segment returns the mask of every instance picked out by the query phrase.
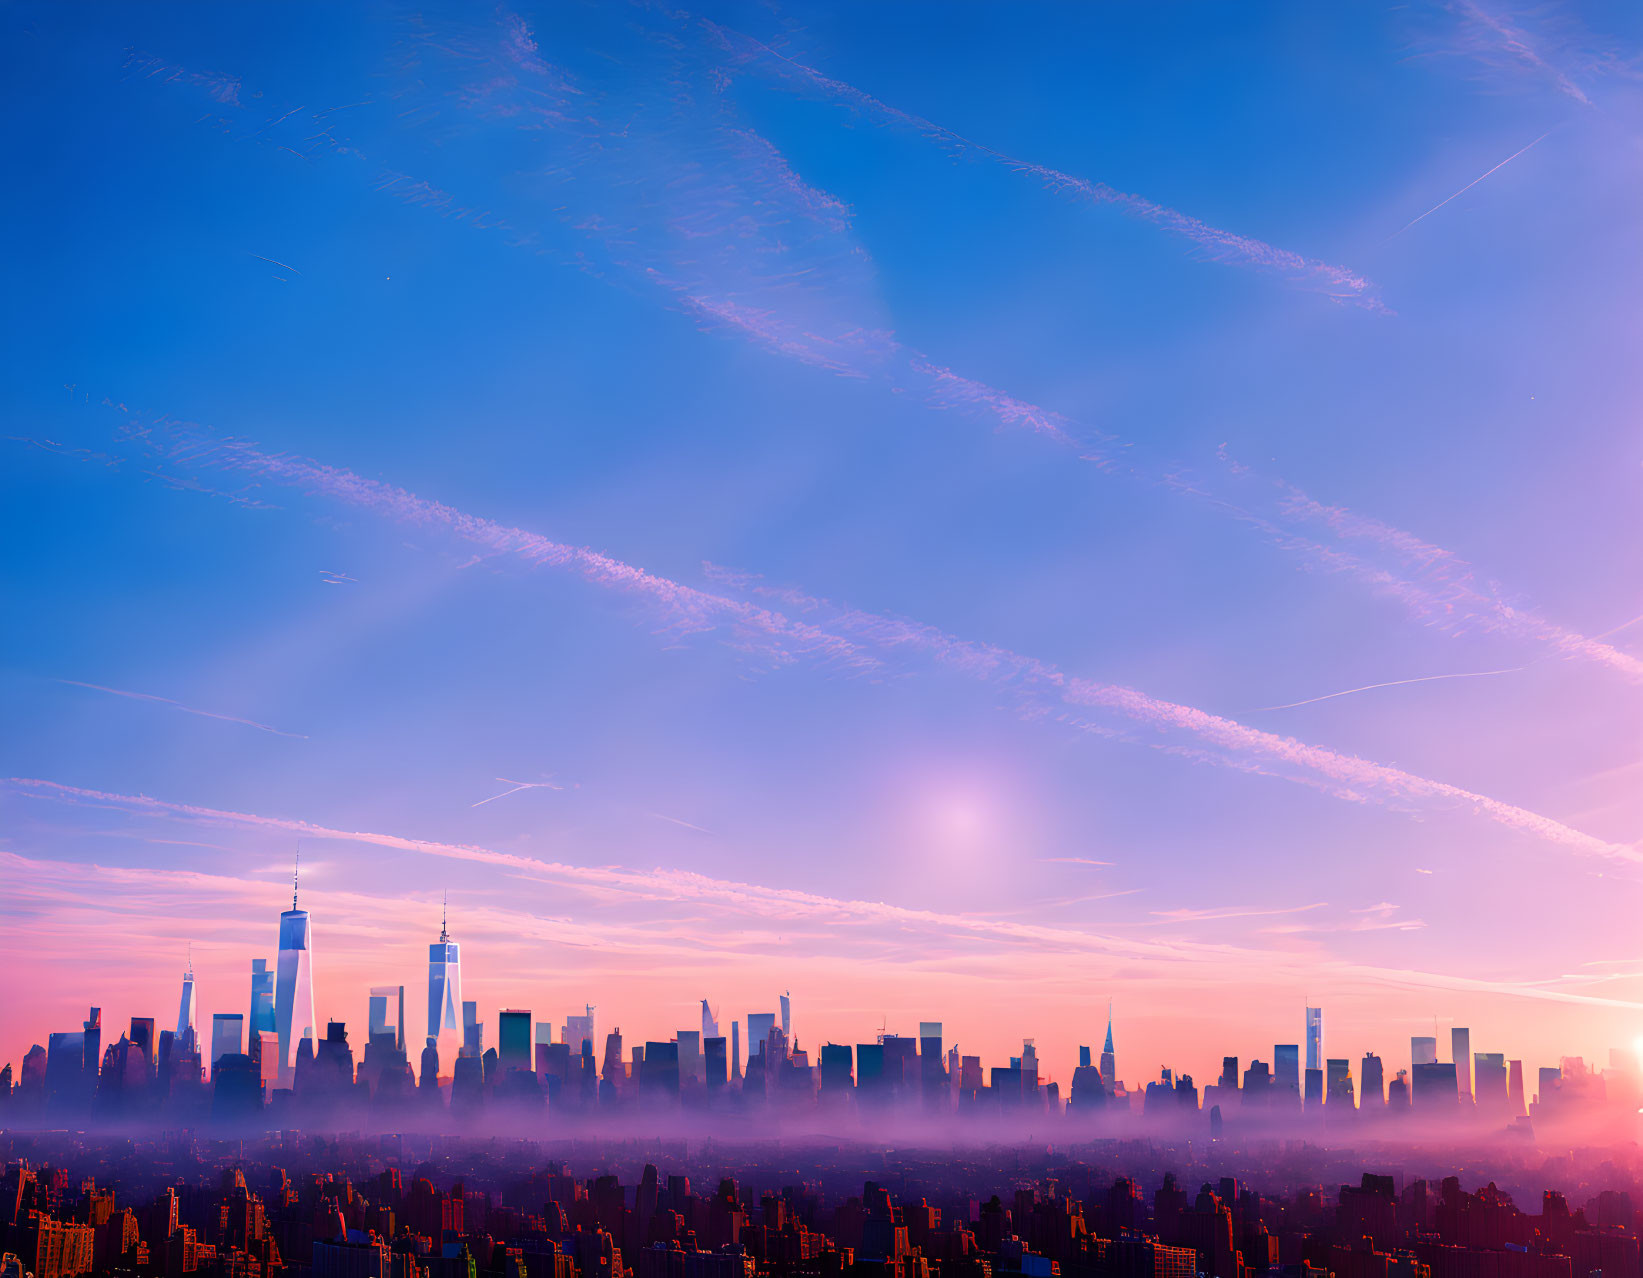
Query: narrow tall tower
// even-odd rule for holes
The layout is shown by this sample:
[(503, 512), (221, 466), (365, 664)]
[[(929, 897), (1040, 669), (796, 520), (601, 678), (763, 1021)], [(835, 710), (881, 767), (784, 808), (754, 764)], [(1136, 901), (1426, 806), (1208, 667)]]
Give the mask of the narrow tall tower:
[(1116, 1087), (1116, 1067), (1114, 1050), (1112, 1004), (1109, 1000), (1109, 1015), (1104, 1046), (1100, 1057), (1099, 1070), (1102, 1079), (1109, 1090)]
[(455, 1059), (463, 1037), (460, 955), (459, 944), (449, 938), (445, 903), (442, 899), (442, 926), (439, 940), (430, 945), (429, 958), (427, 1038), (441, 1047), (441, 1059)]
[(183, 978), (178, 1020), (175, 1034), (178, 1041), (191, 1043), (195, 1040), (197, 1007), (196, 1008), (195, 978), (192, 966), (190, 942), (187, 965)]
[(791, 1046), (792, 1040), (791, 1011), (791, 1001), (790, 990), (779, 996), (780, 1019), (783, 1035)]
[(704, 998), (701, 1002), (702, 1026), (701, 1031), (703, 1044), (711, 1038), (719, 1037), (719, 1031), (717, 1018), (711, 1010), (708, 1000)]
[(275, 1025), (280, 1055), (279, 1076), (281, 1086), (290, 1086), (293, 1077), (297, 1046), (305, 1036), (318, 1040), (314, 1010), (311, 963), (312, 951), (311, 921), (309, 913), (298, 908), (298, 888), (300, 869), (300, 846), (297, 867), (294, 872), (292, 909), (281, 914), (274, 1003)]
[(1323, 1012), (1322, 1008), (1306, 1007), (1305, 1012), (1305, 1024), (1306, 1070), (1321, 1070), (1323, 1066)]

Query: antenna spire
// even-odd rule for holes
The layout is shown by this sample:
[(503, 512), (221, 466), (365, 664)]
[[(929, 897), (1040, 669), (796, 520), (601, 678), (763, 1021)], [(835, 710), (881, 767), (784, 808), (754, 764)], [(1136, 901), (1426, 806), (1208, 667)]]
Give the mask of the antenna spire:
[(292, 911), (296, 912), (298, 908), (298, 884), (300, 872), (300, 838), (296, 845), (296, 853), (293, 878), (293, 898)]
[(448, 942), (447, 919), (448, 890), (442, 891), (442, 924), (440, 940), (442, 944)]
[(192, 945), (191, 940), (187, 943), (187, 959), (186, 972), (187, 978), (191, 980), (193, 978), (192, 955)]

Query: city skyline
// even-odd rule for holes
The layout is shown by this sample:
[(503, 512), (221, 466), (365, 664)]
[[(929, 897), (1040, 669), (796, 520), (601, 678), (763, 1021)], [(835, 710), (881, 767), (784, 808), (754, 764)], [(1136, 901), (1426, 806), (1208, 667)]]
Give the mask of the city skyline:
[[(1361, 1061), (1328, 1054), (1322, 1007), (1304, 1006), (1300, 1042), (1272, 1044), (1269, 1057), (1223, 1055), (1215, 1086), (1185, 1062), (1168, 1062), (1127, 1081), (1116, 1066), (1113, 1001), (1108, 1000), (1104, 1034), (1078, 1046), (1076, 1066), (1060, 1071), (1038, 1056), (1033, 1035), (1009, 1064), (1050, 1091), (1046, 1108), (1056, 1110), (1064, 1082), (1070, 1084), (1070, 1114), (1087, 1104), (1092, 1085), (1124, 1108), (1156, 1118), (1154, 1091), (1180, 1083), (1203, 1095), (1202, 1114), (1223, 1105), (1292, 1108), (1295, 1114), (1402, 1111), (1442, 1117), (1446, 1107), (1488, 1126), (1532, 1114), (1544, 1093), (1525, 1086), (1527, 1077), (1568, 1092), (1568, 1103), (1584, 1105), (1593, 1085), (1616, 1104), (1615, 1086), (1643, 1100), (1643, 1038), (1610, 1049), (1604, 1062), (1562, 1052), (1555, 1064), (1507, 1060), (1505, 1052), (1472, 1052), (1470, 1027), (1451, 1026), (1449, 1060), (1440, 1061), (1437, 1035), (1411, 1035), (1406, 1069), (1397, 1053), (1364, 1052)], [(461, 997), (460, 942), (449, 932), (448, 897), (442, 893), (439, 939), (429, 946), (424, 1051), (406, 1020), (405, 986), (373, 986), (368, 990), (369, 1022), (361, 1050), (396, 1052), (408, 1087), (427, 1088), (435, 1070), (442, 1088), (450, 1088), (464, 1058), (476, 1069), (483, 1056), (486, 1091), (506, 1096), (505, 1080), (516, 1071), (532, 1075), (541, 1088), (551, 1072), (568, 1094), (570, 1081), (556, 1073), (585, 1055), (593, 1077), (626, 1079), (637, 1090), (646, 1051), (668, 1044), (673, 1091), (684, 1081), (737, 1088), (745, 1067), (760, 1078), (760, 1095), (774, 1087), (760, 1061), (772, 1051), (810, 1077), (809, 1092), (828, 1098), (830, 1070), (842, 1069), (854, 1088), (867, 1086), (866, 1047), (830, 1038), (803, 1040), (793, 1031), (791, 990), (776, 995), (777, 1009), (732, 1018), (727, 1039), (707, 998), (700, 999), (701, 1029), (623, 1034), (620, 1024), (600, 1035), (593, 1003), (566, 1015), (556, 1039), (553, 1012), (540, 1020), (530, 1008), (487, 1008)], [(182, 1052), (193, 1060), (176, 1085), (187, 1086), (190, 1071), (216, 1089), (219, 1060), (247, 1061), (267, 1104), (278, 1090), (303, 1102), (303, 1070), (313, 1068), (322, 1040), (336, 1039), (353, 1060), (345, 1018), (298, 1013), (312, 1004), (312, 929), (310, 913), (298, 909), (299, 871), (293, 874), (292, 908), (279, 915), (280, 971), (269, 1012), (271, 974), (264, 958), (252, 958), (246, 969), (246, 1012), (212, 1012), (209, 1038), (198, 1033), (193, 955), (183, 976), (178, 1028), (159, 1037), (159, 1060)], [(959, 1095), (961, 1076), (957, 1043), (946, 1053), (943, 1021), (919, 1021), (916, 1037), (884, 1021), (868, 1042), (907, 1044), (917, 1069), (917, 1089)], [(63, 1050), (108, 1076), (116, 1046), (99, 1059), (103, 1007), (93, 1006), (83, 1035), (50, 1033), (51, 1052), (35, 1043), (21, 1063), (24, 1083), (44, 1081), (59, 1104), (64, 1086), (54, 1062)], [(368, 1056), (357, 1075), (375, 1096), (388, 1062)], [(976, 1062), (973, 1086), (986, 1088), (986, 1057), (973, 1053), (961, 1059)], [(137, 1042), (139, 1025), (150, 1044), (155, 1022), (133, 1016), (128, 1037)], [(398, 996), (395, 1023), (388, 1024), (389, 1000)], [(624, 1040), (635, 1047), (631, 1066), (623, 1054)], [(152, 1046), (145, 1046), (152, 1077), (156, 1059)], [(487, 1051), (487, 1020), (497, 1027)], [(550, 1064), (552, 1046), (567, 1054)], [(20, 1073), (6, 1061), (7, 1079)], [(1199, 1051), (1219, 1050), (1200, 1041)]]
[[(0, 912), (10, 952), (0, 1063), (103, 1008), (110, 1025), (260, 1016), (291, 1072), (304, 1029), (367, 1024), (366, 990), (405, 987), (415, 1057), (432, 964), (445, 964), (441, 1029), (458, 1041), (472, 1001), (494, 1046), (499, 1009), (584, 1008), (663, 1035), (701, 1024), (704, 997), (737, 1037), (789, 991), (807, 1044), (939, 1020), (966, 1052), (1005, 1061), (1030, 1037), (1063, 1081), (1116, 999), (1120, 1060), (1213, 1077), (1221, 1051), (1260, 1056), (1300, 1007), (1326, 1010), (1320, 1053), (1300, 1026), (1275, 1038), (1325, 1062), (1433, 1043), (1534, 1065), (1629, 1050), (1642, 1034), (1643, 608), (1635, 342), (1643, 17), (1633, 5), (1411, 4), (1376, 10), (710, 3), (703, 6), (111, 7), (84, 23), (59, 6), (8, 5), (5, 164), (17, 187), (0, 454), (0, 591), (10, 615), (0, 709)], [(266, 1006), (246, 1002), (249, 959), (266, 961)]]

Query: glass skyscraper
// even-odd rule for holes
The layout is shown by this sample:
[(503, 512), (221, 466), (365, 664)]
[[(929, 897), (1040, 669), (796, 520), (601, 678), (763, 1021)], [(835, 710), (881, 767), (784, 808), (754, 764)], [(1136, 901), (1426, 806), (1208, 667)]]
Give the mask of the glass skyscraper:
[[(442, 908), (442, 926), (439, 941), (430, 945), (429, 964), (427, 1038), (436, 1041), (443, 1038), (458, 1045), (462, 1040), (462, 1000), (459, 944), (449, 939), (444, 912)], [(454, 1059), (456, 1053), (452, 1050), (447, 1059)]]
[(184, 974), (176, 1033), (177, 1040), (193, 1043), (196, 1032), (196, 1019), (197, 1013), (195, 987), (195, 978), (190, 957), (187, 969)]
[(255, 959), (252, 963), (250, 1004), (247, 1025), (249, 1034), (254, 1035), (262, 1032), (275, 1033), (274, 996), (274, 973), (268, 970), (266, 959)]
[(279, 1074), (282, 1085), (288, 1085), (293, 1075), (297, 1043), (305, 1036), (318, 1040), (314, 1010), (311, 963), (312, 951), (311, 922), (309, 913), (297, 908), (297, 892), (294, 878), (293, 907), (280, 915), (279, 943), (274, 996), (275, 1029), (279, 1050)]
[(1305, 1023), (1306, 1070), (1322, 1070), (1323, 1015), (1322, 1008), (1306, 1007)]

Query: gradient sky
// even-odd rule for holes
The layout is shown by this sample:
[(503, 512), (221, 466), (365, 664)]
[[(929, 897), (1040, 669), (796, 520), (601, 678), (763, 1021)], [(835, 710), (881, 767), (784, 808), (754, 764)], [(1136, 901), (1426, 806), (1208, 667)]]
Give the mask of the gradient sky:
[(995, 1062), (1034, 1036), (1047, 1074), (1063, 1080), (1116, 1001), (1121, 1077), (1142, 1083), (1166, 1063), (1199, 1076), (1300, 1038), (1303, 1003), (1324, 1004), (1327, 1054), (1408, 1064), (1408, 1036), (1468, 1023), (1474, 1046), (1541, 1064), (1629, 1045), (1642, 1033), (1643, 542), (1638, 535), (1643, 70), (1637, 6), (824, 5), (719, 5), (6, 7), (3, 22), (7, 260), (3, 379), (0, 910), (7, 950), (0, 1061), (102, 1005), (110, 1035), (132, 1014), (171, 1015), (190, 942), (203, 1012), (244, 1010), (249, 960), (272, 955), (300, 835), (320, 1013), (362, 1027), (368, 985), (405, 981), (416, 1039), (444, 891), (471, 998), (561, 1021), (586, 1000), (633, 1041), (695, 1026), (699, 997), (740, 1018), (791, 987), (801, 1045), (945, 1021), (948, 1041)]

